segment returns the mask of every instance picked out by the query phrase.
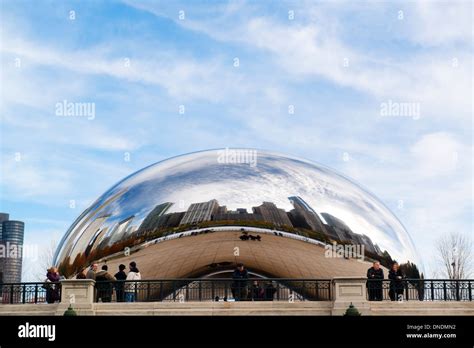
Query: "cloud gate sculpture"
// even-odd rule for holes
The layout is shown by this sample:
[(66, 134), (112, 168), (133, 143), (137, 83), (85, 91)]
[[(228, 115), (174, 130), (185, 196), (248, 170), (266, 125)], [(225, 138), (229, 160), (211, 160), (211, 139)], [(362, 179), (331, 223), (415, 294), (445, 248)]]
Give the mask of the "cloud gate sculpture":
[[(189, 278), (223, 276), (242, 261), (255, 276), (285, 278), (323, 278), (364, 276), (372, 260), (379, 260), (385, 268), (395, 260), (405, 265), (410, 277), (418, 277), (422, 269), (410, 237), (398, 219), (375, 197), (345, 177), (323, 166), (301, 159), (270, 152), (242, 149), (222, 149), (192, 153), (168, 159), (149, 166), (123, 179), (100, 197), (76, 219), (61, 241), (55, 256), (55, 262), (62, 274), (71, 277), (93, 262), (106, 263), (115, 270), (118, 264), (136, 261), (144, 279)], [(350, 249), (357, 257), (346, 256)]]

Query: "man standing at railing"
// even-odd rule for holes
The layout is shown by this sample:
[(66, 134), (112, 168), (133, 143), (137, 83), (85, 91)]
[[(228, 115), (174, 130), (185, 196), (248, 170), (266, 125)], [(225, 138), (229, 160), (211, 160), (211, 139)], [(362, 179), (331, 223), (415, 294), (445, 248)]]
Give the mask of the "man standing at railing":
[(127, 276), (125, 272), (126, 267), (123, 263), (119, 265), (119, 271), (113, 276), (119, 281), (115, 285), (117, 302), (125, 302), (124, 284), (122, 281), (126, 280)]
[(104, 302), (111, 302), (113, 291), (113, 283), (111, 283), (117, 279), (108, 273), (108, 266), (103, 264), (102, 270), (96, 273), (96, 279), (97, 299), (97, 303), (100, 299)]
[(96, 273), (98, 269), (98, 264), (95, 263), (91, 265), (89, 270), (86, 275), (86, 277), (87, 279), (91, 279), (95, 280), (96, 277)]
[(232, 276), (233, 280), (233, 283), (231, 288), (234, 299), (238, 301), (247, 299), (248, 291), (247, 287), (248, 273), (243, 264), (239, 263)]
[(382, 301), (383, 297), (383, 289), (382, 291), (384, 275), (383, 270), (380, 266), (380, 262), (374, 261), (372, 267), (368, 269), (367, 274), (368, 282), (367, 280), (367, 285), (369, 296), (369, 301)]

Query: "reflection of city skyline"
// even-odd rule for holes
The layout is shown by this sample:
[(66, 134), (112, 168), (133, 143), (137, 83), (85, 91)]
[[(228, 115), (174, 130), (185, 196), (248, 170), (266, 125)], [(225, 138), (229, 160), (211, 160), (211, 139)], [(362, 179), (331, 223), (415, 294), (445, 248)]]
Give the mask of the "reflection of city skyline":
[[(146, 168), (122, 180), (102, 195), (74, 221), (62, 240), (55, 256), (55, 263), (80, 258), (85, 254), (88, 261), (117, 252), (128, 246), (135, 246), (147, 241), (199, 227), (206, 229), (215, 226), (259, 227), (270, 231), (274, 229), (325, 243), (335, 241), (341, 244), (363, 244), (367, 252), (372, 251), (369, 259), (384, 259), (387, 251), (395, 259), (402, 262), (417, 259), (408, 234), (394, 215), (375, 197), (344, 177), (322, 166), (302, 160), (272, 153), (260, 152), (258, 166), (224, 165), (216, 162), (216, 151), (210, 150), (169, 159)], [(316, 190), (323, 185), (324, 191)]]
[[(243, 222), (247, 225), (261, 226), (263, 224), (270, 225), (274, 228), (290, 229), (295, 233), (304, 235), (306, 231), (312, 231), (326, 237), (328, 241), (332, 241), (363, 245), (367, 251), (372, 254), (382, 256), (382, 252), (378, 245), (373, 243), (370, 237), (363, 234), (354, 233), (342, 220), (326, 212), (318, 213), (308, 203), (298, 196), (287, 197), (294, 207), (289, 211), (279, 208), (273, 202), (263, 201), (261, 205), (252, 207), (251, 213), (245, 208), (238, 208), (230, 211), (225, 205), (220, 206), (218, 201), (214, 199), (204, 202), (191, 203), (186, 210), (168, 213), (176, 203), (167, 202), (156, 205), (146, 216), (139, 225), (132, 225), (133, 215), (116, 224), (108, 231), (99, 230), (88, 243), (86, 253), (94, 247), (99, 245), (103, 246), (112, 244), (125, 235), (135, 232), (139, 235), (151, 235), (161, 231), (163, 235), (174, 232), (173, 230), (183, 231), (187, 227), (192, 228), (204, 223), (210, 223), (216, 226), (221, 222), (232, 222), (238, 225)], [(119, 228), (126, 222), (126, 228)]]

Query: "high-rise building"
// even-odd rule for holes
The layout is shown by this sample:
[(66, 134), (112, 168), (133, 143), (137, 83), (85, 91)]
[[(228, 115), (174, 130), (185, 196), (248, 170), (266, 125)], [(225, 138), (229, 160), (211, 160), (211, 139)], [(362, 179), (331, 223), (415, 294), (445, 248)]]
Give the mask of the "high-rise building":
[(340, 219), (328, 213), (321, 213), (321, 214), (327, 223), (326, 229), (330, 237), (337, 240), (344, 241), (353, 241), (353, 233), (349, 227)]
[(287, 214), (284, 209), (279, 209), (274, 203), (270, 202), (263, 202), (260, 206), (252, 208), (254, 214), (258, 214), (262, 216), (264, 222), (270, 222), (277, 226), (282, 226), (284, 225), (292, 227), (293, 226)]
[(22, 266), (22, 255), (24, 236), (24, 222), (21, 221), (9, 220), (9, 214), (0, 213), (0, 283), (14, 283), (21, 282)]
[(158, 227), (160, 224), (159, 222), (162, 217), (169, 209), (169, 208), (174, 204), (170, 202), (166, 202), (155, 206), (155, 207), (146, 217), (141, 224), (140, 227), (141, 230), (150, 230)]
[(288, 213), (290, 219), (295, 227), (300, 227), (309, 229), (315, 231), (326, 233), (324, 226), (321, 220), (318, 215), (301, 197), (297, 196), (288, 197), (288, 198), (295, 208)]
[(217, 200), (213, 199), (207, 202), (195, 203), (191, 204), (185, 214), (180, 223), (180, 225), (198, 223), (204, 221), (210, 221), (213, 215), (217, 213), (219, 206)]
[(372, 253), (376, 253), (377, 255), (377, 251), (375, 247), (375, 246), (370, 238), (371, 237), (369, 237), (365, 235), (361, 235), (360, 239), (361, 238), (366, 249), (368, 251)]
[(249, 214), (245, 209), (245, 212), (237, 210), (238, 211), (228, 211), (225, 213), (218, 213), (212, 216), (212, 220), (215, 221), (221, 221), (225, 220), (230, 221), (263, 221), (263, 217), (261, 215), (257, 214)]

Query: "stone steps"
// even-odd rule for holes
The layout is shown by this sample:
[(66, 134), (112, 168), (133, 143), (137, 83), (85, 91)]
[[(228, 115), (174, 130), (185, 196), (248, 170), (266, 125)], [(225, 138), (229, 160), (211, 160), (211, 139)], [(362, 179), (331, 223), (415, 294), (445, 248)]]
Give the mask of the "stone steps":
[(95, 305), (95, 309), (96, 315), (330, 315), (332, 306), (332, 302), (310, 303), (292, 303), (278, 302), (270, 303), (242, 302), (236, 303), (229, 302), (225, 303), (207, 302), (187, 302), (183, 303), (175, 302), (169, 303), (161, 302), (147, 304), (141, 303), (114, 304), (110, 303), (106, 304), (101, 303)]

